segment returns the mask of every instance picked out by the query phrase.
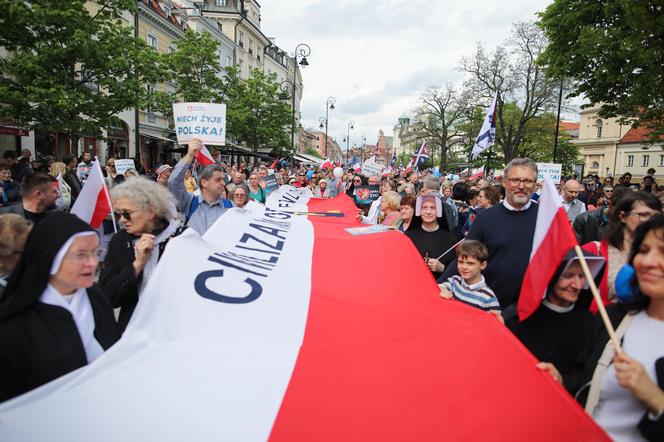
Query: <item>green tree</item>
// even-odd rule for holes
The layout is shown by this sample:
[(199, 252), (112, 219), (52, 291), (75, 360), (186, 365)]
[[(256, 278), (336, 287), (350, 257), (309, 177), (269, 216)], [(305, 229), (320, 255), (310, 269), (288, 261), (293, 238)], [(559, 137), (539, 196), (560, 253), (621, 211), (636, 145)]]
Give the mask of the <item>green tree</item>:
[[(547, 113), (530, 120), (527, 126), (525, 135), (519, 151), (518, 155), (522, 157), (528, 157), (538, 162), (553, 162), (553, 149), (555, 134), (555, 128), (557, 120), (556, 116), (552, 113)], [(571, 142), (571, 138), (567, 133), (560, 131), (559, 136), (558, 145), (556, 151), (556, 163), (562, 164), (563, 174), (572, 174), (574, 170), (574, 165), (579, 162), (580, 158), (578, 147)]]
[(540, 14), (541, 26), (549, 40), (549, 44), (539, 59), (554, 75), (570, 77), (575, 81), (572, 94), (576, 96), (584, 95), (593, 103), (602, 104), (599, 116), (604, 117), (620, 117), (622, 122), (633, 122), (653, 129), (653, 139), (664, 132), (664, 102), (662, 91), (664, 80), (664, 4), (661, 0), (651, 1), (625, 1), (555, 0)]
[(136, 2), (132, 0), (99, 0), (94, 3), (83, 0), (0, 0), (0, 45), (7, 49), (8, 55), (0, 60), (0, 115), (19, 121), (28, 128), (54, 132), (61, 131), (68, 132), (75, 143), (82, 134), (101, 135), (101, 129), (118, 122), (116, 114), (126, 109), (142, 105), (147, 97), (145, 85), (159, 82), (162, 77), (159, 55), (143, 41), (134, 37), (134, 30), (121, 18), (124, 11), (136, 12)]
[[(470, 75), (465, 87), (471, 90), (477, 103), (488, 103), (497, 94), (497, 125), (495, 146), (503, 151), (505, 162), (516, 157), (523, 139), (528, 122), (542, 113), (552, 110), (557, 104), (558, 93), (560, 82), (547, 73), (546, 69), (535, 62), (546, 46), (547, 41), (542, 31), (533, 23), (518, 23), (514, 25), (511, 38), (503, 45), (497, 46), (494, 51), (488, 52), (479, 44), (475, 53), (462, 59), (460, 69)], [(511, 109), (517, 113), (508, 111), (510, 103), (518, 105)]]
[(426, 139), (430, 150), (431, 161), (433, 165), (436, 151), (440, 153), (438, 166), (442, 173), (447, 167), (447, 160), (448, 150), (453, 139), (458, 136), (457, 131), (454, 126), (462, 121), (468, 107), (468, 94), (463, 91), (458, 91), (452, 84), (448, 83), (443, 87), (430, 87), (422, 94), (420, 106), (417, 111), (415, 125), (418, 138)]
[(240, 78), (236, 67), (227, 68), (225, 87), (225, 94), (227, 102), (227, 131), (236, 137), (238, 141), (247, 143), (255, 152), (260, 147), (271, 147), (276, 155), (292, 150), (290, 139), (291, 111), (288, 103), (280, 99), (281, 92), (274, 73), (269, 75), (257, 69), (253, 70), (250, 78), (245, 80)]
[(175, 42), (177, 48), (174, 52), (164, 55), (164, 66), (169, 74), (168, 79), (175, 87), (174, 93), (159, 92), (155, 94), (155, 99), (159, 102), (158, 108), (165, 115), (170, 115), (172, 111), (172, 105), (174, 101), (189, 102), (220, 103), (224, 95), (224, 71), (219, 63), (218, 54), (219, 42), (205, 32), (197, 33), (191, 30), (187, 30), (185, 36)]

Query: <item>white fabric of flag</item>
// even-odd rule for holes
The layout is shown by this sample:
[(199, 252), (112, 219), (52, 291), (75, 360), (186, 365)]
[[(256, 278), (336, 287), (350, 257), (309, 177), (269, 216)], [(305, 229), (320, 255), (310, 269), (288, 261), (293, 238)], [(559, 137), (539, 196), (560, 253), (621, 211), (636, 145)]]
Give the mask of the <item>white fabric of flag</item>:
[(479, 133), (471, 154), (471, 159), (476, 159), (479, 154), (493, 145), (495, 140), (496, 128), (496, 106), (498, 93), (497, 92), (489, 108), (485, 119)]

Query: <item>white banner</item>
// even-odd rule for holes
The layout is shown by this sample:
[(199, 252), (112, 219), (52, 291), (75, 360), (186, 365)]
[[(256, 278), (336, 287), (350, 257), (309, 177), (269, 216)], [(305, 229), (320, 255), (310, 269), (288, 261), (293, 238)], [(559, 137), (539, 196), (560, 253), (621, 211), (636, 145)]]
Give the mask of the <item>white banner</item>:
[(225, 145), (226, 123), (226, 104), (204, 103), (173, 103), (173, 114), (178, 144), (187, 144), (194, 138), (200, 138), (204, 144), (211, 145)]
[(271, 194), (263, 211), (229, 210), (202, 238), (191, 229), (170, 242), (135, 311), (122, 339), (93, 363), (27, 394), (0, 405), (0, 441), (106, 441), (267, 440), (286, 390), (303, 338), (310, 298), (313, 227), (305, 216), (292, 215), (292, 211), (305, 211), (310, 192), (284, 187)]
[(375, 157), (371, 157), (363, 163), (362, 168), (362, 174), (367, 177), (374, 175), (381, 175), (384, 165), (380, 164), (375, 161)]
[(127, 170), (136, 168), (135, 167), (135, 165), (134, 160), (130, 159), (117, 159), (113, 160), (115, 161), (116, 172), (121, 175), (124, 175)]
[(537, 163), (538, 171), (537, 181), (542, 182), (546, 176), (550, 177), (554, 184), (559, 184), (561, 180), (562, 170), (562, 164), (548, 163)]

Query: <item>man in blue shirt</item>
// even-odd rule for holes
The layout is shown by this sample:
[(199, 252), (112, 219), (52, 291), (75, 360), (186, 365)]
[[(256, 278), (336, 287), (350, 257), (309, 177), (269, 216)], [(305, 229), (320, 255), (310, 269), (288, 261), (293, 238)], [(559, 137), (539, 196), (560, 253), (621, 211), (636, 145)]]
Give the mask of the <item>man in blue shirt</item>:
[(186, 225), (197, 231), (202, 236), (226, 210), (232, 207), (232, 203), (226, 199), (225, 175), (221, 166), (217, 164), (208, 165), (199, 172), (200, 195), (195, 195), (186, 191), (184, 179), (187, 170), (195, 158), (197, 153), (202, 147), (202, 142), (198, 139), (194, 139), (188, 146), (188, 152), (178, 163), (173, 170), (168, 181), (169, 189), (177, 199), (179, 209), (184, 216)]

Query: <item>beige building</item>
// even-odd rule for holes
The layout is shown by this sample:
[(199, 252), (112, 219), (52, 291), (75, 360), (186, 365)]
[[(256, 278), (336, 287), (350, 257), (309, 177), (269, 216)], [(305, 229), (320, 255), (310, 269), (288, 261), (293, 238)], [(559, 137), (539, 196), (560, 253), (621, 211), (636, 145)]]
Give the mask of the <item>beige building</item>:
[(619, 162), (618, 145), (630, 129), (630, 125), (620, 125), (616, 118), (603, 119), (598, 116), (599, 106), (595, 106), (581, 110), (578, 139), (571, 141), (578, 146), (584, 165), (584, 174), (596, 174), (604, 177), (609, 175), (614, 176), (624, 173)]
[[(653, 168), (656, 170), (655, 179), (664, 177), (664, 137), (660, 139), (660, 143), (651, 143), (649, 136), (651, 131), (646, 128), (640, 127), (638, 128), (630, 128), (627, 133), (623, 136), (618, 144), (617, 163), (616, 175), (619, 176), (625, 173), (629, 172), (634, 178), (639, 179), (647, 174), (648, 169)], [(639, 182), (636, 179), (632, 182)]]

